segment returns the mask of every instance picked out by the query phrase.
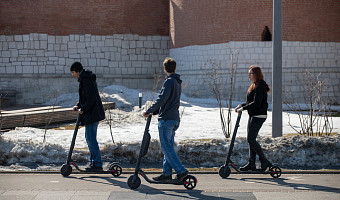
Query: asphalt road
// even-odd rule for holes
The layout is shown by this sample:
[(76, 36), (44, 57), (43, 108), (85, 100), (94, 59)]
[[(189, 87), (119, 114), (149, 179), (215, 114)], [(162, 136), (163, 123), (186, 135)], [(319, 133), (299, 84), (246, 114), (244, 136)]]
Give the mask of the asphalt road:
[[(257, 175), (231, 174), (227, 179), (223, 179), (217, 174), (193, 174), (198, 180), (197, 186), (192, 190), (185, 189), (183, 185), (153, 184), (146, 182), (143, 178), (140, 187), (134, 190), (130, 189), (127, 184), (127, 180), (131, 174), (123, 174), (119, 177), (114, 177), (109, 174), (72, 174), (66, 178), (56, 173), (0, 173), (0, 200), (5, 199), (29, 199), (40, 200), (69, 199), (73, 200), (102, 199), (132, 200), (145, 199), (203, 199), (207, 200), (228, 199), (247, 199), (251, 200), (256, 199), (278, 199), (321, 200), (331, 199), (340, 200), (340, 174), (284, 174), (279, 178), (275, 179), (268, 175)], [(150, 178), (158, 174), (149, 174)]]

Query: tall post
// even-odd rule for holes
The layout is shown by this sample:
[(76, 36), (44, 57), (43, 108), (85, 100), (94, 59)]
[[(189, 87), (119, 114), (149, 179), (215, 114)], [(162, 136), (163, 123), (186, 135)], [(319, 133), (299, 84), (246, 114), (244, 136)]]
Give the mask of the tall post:
[(282, 136), (282, 0), (273, 0), (273, 40), (272, 49), (273, 47), (272, 56), (273, 54), (272, 61), (272, 118), (272, 137), (278, 137)]

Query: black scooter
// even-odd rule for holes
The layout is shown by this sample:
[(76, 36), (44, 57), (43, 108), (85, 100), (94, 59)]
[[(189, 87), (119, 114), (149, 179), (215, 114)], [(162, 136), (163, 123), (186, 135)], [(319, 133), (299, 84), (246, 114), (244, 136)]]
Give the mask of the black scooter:
[(77, 134), (79, 127), (80, 119), (80, 115), (78, 115), (78, 116), (74, 132), (70, 148), (68, 155), (67, 162), (64, 164), (62, 166), (60, 170), (61, 175), (62, 175), (65, 177), (69, 176), (72, 172), (72, 169), (71, 164), (79, 171), (83, 173), (98, 174), (107, 174), (111, 173), (113, 176), (117, 177), (121, 175), (122, 171), (122, 169), (119, 162), (112, 162), (108, 170), (98, 171), (93, 172), (89, 172), (85, 170), (80, 169), (76, 164), (71, 158), (75, 144), (75, 139), (76, 141)]
[(144, 157), (147, 153), (151, 137), (149, 133), (149, 128), (152, 115), (148, 116), (146, 125), (145, 129), (141, 146), (141, 149), (138, 157), (136, 166), (134, 174), (130, 176), (127, 182), (128, 186), (132, 189), (135, 189), (139, 187), (141, 183), (141, 179), (138, 176), (139, 173), (147, 182), (154, 184), (165, 184), (184, 185), (185, 189), (191, 190), (195, 188), (197, 183), (197, 180), (195, 176), (189, 175), (184, 178), (183, 181), (179, 181), (175, 179), (174, 179), (167, 181), (154, 181), (148, 178), (145, 173), (144, 173), (140, 167), (142, 157)]
[(274, 178), (278, 178), (280, 177), (282, 172), (280, 167), (274, 165), (269, 168), (269, 170), (261, 171), (263, 170), (253, 171), (240, 171), (233, 163), (230, 158), (231, 156), (234, 145), (234, 140), (235, 142), (236, 135), (241, 117), (242, 113), (239, 113), (237, 119), (234, 130), (232, 138), (230, 144), (229, 150), (225, 164), (221, 166), (219, 170), (219, 174), (222, 178), (226, 178), (231, 174), (231, 170), (230, 169), (229, 164), (237, 171), (235, 172), (246, 174), (269, 174)]

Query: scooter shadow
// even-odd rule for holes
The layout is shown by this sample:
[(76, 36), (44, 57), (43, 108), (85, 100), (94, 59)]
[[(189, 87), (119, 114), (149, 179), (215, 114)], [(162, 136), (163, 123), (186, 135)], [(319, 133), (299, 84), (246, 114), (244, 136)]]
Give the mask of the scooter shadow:
[(313, 184), (307, 184), (303, 183), (303, 184), (296, 183), (292, 183), (286, 182), (290, 180), (281, 177), (279, 178), (243, 178), (239, 179), (231, 178), (227, 178), (230, 179), (239, 180), (247, 182), (249, 181), (262, 184), (266, 184), (270, 185), (277, 184), (287, 187), (287, 189), (292, 189), (300, 191), (307, 191), (309, 190), (326, 192), (339, 193), (340, 193), (340, 189), (338, 188), (325, 186)]
[[(184, 188), (182, 189), (159, 189), (151, 187), (147, 185), (143, 184), (138, 188), (133, 190), (128, 187), (127, 183), (127, 179), (129, 175), (125, 176), (123, 174), (118, 177), (112, 177), (96, 176), (96, 175), (77, 177), (73, 176), (65, 177), (93, 183), (100, 184), (108, 185), (117, 186), (124, 189), (128, 189), (130, 191), (126, 191), (127, 198), (131, 192), (135, 192), (139, 193), (144, 197), (149, 195), (150, 197), (145, 199), (163, 199), (166, 197), (165, 199), (173, 198), (178, 199), (194, 199), (217, 200), (234, 200), (234, 198), (228, 198), (216, 196), (212, 196), (201, 190), (188, 190)], [(106, 182), (93, 180), (93, 179), (103, 180)]]

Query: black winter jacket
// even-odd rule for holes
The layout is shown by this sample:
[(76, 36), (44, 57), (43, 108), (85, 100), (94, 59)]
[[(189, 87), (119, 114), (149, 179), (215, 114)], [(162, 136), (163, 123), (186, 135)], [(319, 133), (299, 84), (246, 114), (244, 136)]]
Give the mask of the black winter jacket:
[(265, 81), (263, 80), (255, 87), (254, 91), (253, 89), (250, 93), (247, 93), (246, 103), (241, 104), (241, 105), (244, 110), (248, 110), (248, 113), (250, 117), (258, 115), (267, 115), (268, 104), (267, 99), (267, 92), (269, 91), (269, 87)]
[(179, 112), (178, 110), (180, 105), (181, 87), (182, 80), (180, 79), (180, 75), (175, 73), (173, 73), (166, 77), (166, 78), (164, 82), (160, 93), (159, 96), (153, 104), (146, 112), (147, 113), (153, 113), (154, 115), (158, 114), (159, 115), (158, 120), (163, 120), (168, 121), (166, 120), (180, 121)]
[(80, 125), (85, 125), (100, 121), (104, 119), (105, 119), (105, 114), (101, 99), (99, 95), (99, 94), (96, 81), (96, 75), (91, 71), (84, 69), (80, 72), (78, 82), (79, 80), (79, 101), (77, 105), (83, 112), (84, 113), (80, 115)]

